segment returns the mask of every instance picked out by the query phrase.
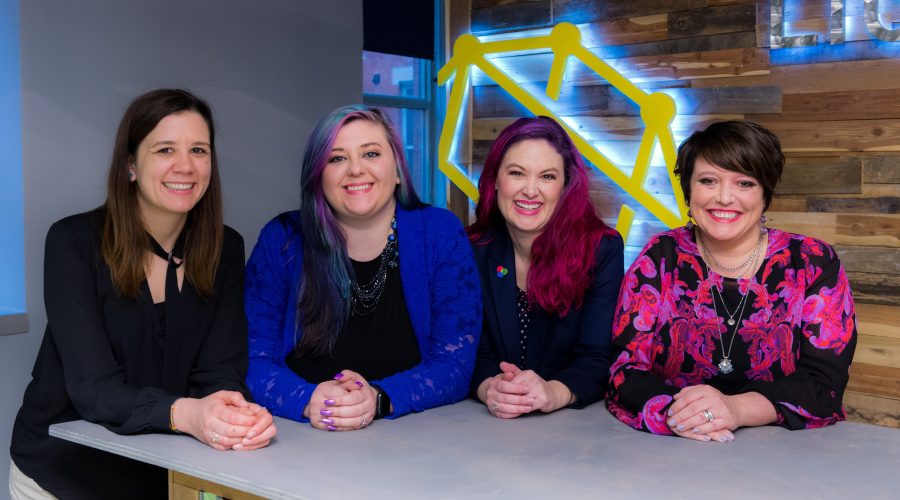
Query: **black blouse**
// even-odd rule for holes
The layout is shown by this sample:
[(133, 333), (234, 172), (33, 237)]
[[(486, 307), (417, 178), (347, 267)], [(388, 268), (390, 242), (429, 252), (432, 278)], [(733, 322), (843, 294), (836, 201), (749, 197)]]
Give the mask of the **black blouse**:
[[(407, 308), (400, 279), (399, 267), (388, 270), (386, 284), (379, 303), (371, 314), (362, 316), (352, 314), (339, 335), (330, 356), (317, 356), (308, 352), (298, 357), (299, 349), (294, 350), (284, 361), (294, 372), (308, 381), (316, 384), (332, 379), (334, 375), (344, 369), (355, 371), (368, 380), (379, 380), (399, 372), (412, 368), (420, 363), (421, 355)], [(372, 280), (379, 267), (379, 258), (368, 262), (351, 261), (359, 282), (367, 283)]]
[(166, 333), (145, 281), (136, 299), (123, 298), (115, 289), (100, 249), (103, 220), (101, 209), (63, 219), (49, 229), (45, 247), (44, 298), (48, 324), (13, 430), (11, 455), (16, 465), (45, 489), (59, 498), (166, 498), (166, 472), (162, 469), (48, 436), (48, 425), (80, 419), (98, 423), (119, 434), (169, 432), (170, 406), (179, 396), (203, 397), (219, 390), (238, 390), (250, 398), (244, 382), (247, 365), (246, 320), (243, 305), (244, 247), (240, 234), (225, 226), (222, 254), (214, 282), (215, 295), (202, 299), (186, 279), (179, 297), (166, 297), (166, 301), (180, 300), (178, 329)]

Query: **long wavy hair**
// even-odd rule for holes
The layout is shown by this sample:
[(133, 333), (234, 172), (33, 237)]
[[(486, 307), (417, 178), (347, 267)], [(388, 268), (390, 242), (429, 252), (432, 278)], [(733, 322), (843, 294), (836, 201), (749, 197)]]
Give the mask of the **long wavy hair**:
[(506, 153), (513, 145), (525, 140), (544, 140), (562, 156), (564, 163), (564, 188), (557, 206), (540, 235), (534, 240), (526, 286), (529, 300), (549, 313), (564, 317), (572, 310), (580, 307), (592, 279), (595, 255), (603, 237), (615, 233), (598, 217), (589, 195), (589, 180), (586, 167), (580, 154), (563, 128), (554, 120), (544, 115), (532, 118), (521, 118), (505, 128), (494, 142), (488, 154), (479, 182), (479, 200), (475, 209), (476, 221), (467, 228), (468, 237), (474, 245), (485, 245), (492, 241), (498, 232), (505, 228), (506, 222), (498, 207), (496, 184), (499, 171)]
[(215, 132), (211, 109), (206, 102), (185, 90), (177, 89), (158, 89), (142, 95), (132, 101), (121, 119), (116, 136), (107, 184), (107, 198), (100, 210), (105, 214), (101, 247), (104, 260), (110, 269), (112, 281), (117, 291), (126, 297), (135, 298), (146, 275), (145, 270), (151, 250), (150, 238), (143, 225), (137, 199), (138, 185), (128, 179), (129, 165), (136, 156), (139, 145), (155, 128), (162, 119), (170, 115), (186, 112), (195, 112), (202, 116), (209, 130), (211, 153), (211, 174), (207, 191), (195, 206), (189, 211), (185, 227), (187, 231), (184, 250), (185, 277), (202, 297), (213, 295), (215, 272), (221, 255), (223, 235), (222, 208), (220, 179), (215, 146)]
[(425, 206), (414, 191), (405, 156), (402, 141), (390, 120), (379, 108), (363, 105), (351, 105), (336, 109), (321, 120), (314, 129), (307, 144), (301, 169), (301, 191), (300, 224), (302, 231), (303, 271), (298, 287), (297, 322), (304, 332), (299, 344), (298, 357), (310, 351), (317, 356), (330, 353), (340, 332), (349, 318), (352, 269), (345, 237), (325, 196), (322, 181), (323, 172), (327, 167), (336, 136), (341, 128), (348, 123), (359, 120), (365, 120), (382, 126), (397, 164), (400, 182), (395, 188), (394, 197), (398, 204), (405, 209), (413, 209)]

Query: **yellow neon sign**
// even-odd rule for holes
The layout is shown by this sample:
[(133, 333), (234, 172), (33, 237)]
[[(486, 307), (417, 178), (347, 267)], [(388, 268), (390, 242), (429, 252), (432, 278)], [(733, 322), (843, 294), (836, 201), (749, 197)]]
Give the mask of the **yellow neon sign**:
[[(581, 45), (581, 33), (577, 27), (568, 23), (560, 23), (553, 28), (549, 34), (519, 39), (482, 42), (470, 34), (460, 36), (455, 42), (453, 56), (438, 73), (438, 82), (441, 86), (454, 76), (439, 145), (439, 169), (472, 200), (478, 200), (477, 187), (463, 170), (451, 161), (451, 148), (461, 120), (465, 94), (469, 86), (472, 67), (477, 67), (531, 112), (537, 115), (556, 116), (553, 112), (533, 94), (516, 84), (512, 78), (486, 59), (485, 55), (528, 50), (550, 49), (554, 54), (545, 93), (550, 99), (557, 101), (570, 57), (575, 57), (638, 105), (645, 130), (640, 142), (633, 170), (629, 176), (561, 119), (556, 118), (566, 130), (581, 153), (601, 171), (671, 229), (684, 224), (687, 210), (678, 184), (672, 172), (676, 157), (674, 139), (670, 126), (676, 112), (674, 100), (664, 93), (646, 93), (628, 80), (608, 64)], [(662, 152), (677, 205), (677, 213), (670, 210), (643, 188), (654, 146), (657, 142)], [(623, 203), (616, 226), (626, 241), (636, 211)]]

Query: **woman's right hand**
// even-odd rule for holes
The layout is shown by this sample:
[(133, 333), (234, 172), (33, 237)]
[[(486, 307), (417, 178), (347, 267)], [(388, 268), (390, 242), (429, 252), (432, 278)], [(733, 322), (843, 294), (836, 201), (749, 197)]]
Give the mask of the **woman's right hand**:
[(307, 405), (303, 412), (303, 416), (309, 419), (310, 425), (317, 429), (333, 431), (338, 429), (333, 425), (332, 410), (335, 405), (335, 401), (343, 396), (349, 394), (350, 390), (344, 387), (340, 380), (330, 380), (318, 384), (313, 392)]
[[(514, 418), (534, 410), (533, 399), (527, 396), (529, 388), (524, 385), (511, 382), (515, 375), (511, 370), (505, 370), (493, 377), (484, 380), (480, 385), (477, 391), (480, 399), (484, 402), (492, 415), (499, 418)], [(502, 369), (506, 363), (501, 363)]]
[(251, 428), (259, 418), (246, 410), (250, 405), (239, 392), (222, 390), (200, 399), (192, 398), (181, 398), (176, 400), (173, 412), (173, 422), (179, 431), (188, 434), (218, 450), (230, 449), (241, 442)]

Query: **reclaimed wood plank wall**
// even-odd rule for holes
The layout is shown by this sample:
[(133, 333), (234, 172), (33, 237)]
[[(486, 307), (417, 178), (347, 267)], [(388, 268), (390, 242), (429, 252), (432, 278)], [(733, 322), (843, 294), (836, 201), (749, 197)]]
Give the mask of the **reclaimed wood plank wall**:
[[(485, 40), (503, 38), (519, 31), (547, 30), (561, 21), (579, 25), (583, 44), (645, 90), (664, 91), (676, 99), (679, 115), (672, 127), (677, 141), (717, 120), (749, 119), (767, 126), (781, 138), (787, 158), (786, 170), (769, 214), (770, 226), (818, 237), (834, 245), (850, 278), (858, 309), (859, 341), (845, 402), (850, 418), (900, 428), (900, 77), (900, 40), (888, 45), (871, 40), (845, 42), (835, 57), (825, 41), (805, 56), (802, 48), (770, 49), (770, 1), (740, 0), (452, 0), (447, 6), (452, 25), (468, 24), (470, 31)], [(558, 117), (576, 118), (578, 128), (601, 151), (621, 151), (626, 163), (643, 130), (638, 107), (582, 64), (571, 63), (557, 109)], [(471, 123), (468, 132), (472, 171), (478, 171), (492, 141), (503, 127), (526, 112), (495, 84), (476, 72), (471, 94)], [(827, 42), (831, 3), (823, 0), (784, 0), (785, 30), (815, 34)], [(496, 64), (513, 75), (521, 86), (546, 82), (552, 54), (527, 52), (495, 59)], [(613, 224), (621, 204), (631, 198), (598, 172), (592, 193), (601, 215)], [(628, 243), (628, 259), (663, 225), (645, 210), (638, 210)], [(663, 165), (654, 165), (646, 183), (663, 199), (672, 192)], [(885, 14), (900, 24), (900, 2), (888, 3), (894, 11)]]

